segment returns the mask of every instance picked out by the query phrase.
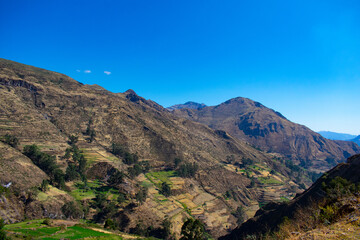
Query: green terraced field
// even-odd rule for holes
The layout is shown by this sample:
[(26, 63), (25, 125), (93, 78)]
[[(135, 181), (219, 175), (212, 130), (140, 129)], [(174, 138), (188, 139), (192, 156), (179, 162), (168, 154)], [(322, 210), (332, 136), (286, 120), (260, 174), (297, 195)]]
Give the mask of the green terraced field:
[(75, 225), (70, 227), (58, 226), (49, 226), (42, 223), (43, 219), (39, 220), (34, 220), (11, 224), (5, 226), (5, 230), (8, 236), (15, 240), (20, 239), (41, 239), (45, 240), (60, 239), (68, 239), (72, 240), (81, 239), (103, 239), (110, 240), (133, 239), (142, 239), (146, 240), (157, 239), (155, 238), (142, 238), (137, 236), (131, 235), (125, 235), (130, 237), (129, 238), (125, 238), (116, 233), (106, 232), (102, 232), (103, 230), (92, 225), (92, 229), (86, 225)]

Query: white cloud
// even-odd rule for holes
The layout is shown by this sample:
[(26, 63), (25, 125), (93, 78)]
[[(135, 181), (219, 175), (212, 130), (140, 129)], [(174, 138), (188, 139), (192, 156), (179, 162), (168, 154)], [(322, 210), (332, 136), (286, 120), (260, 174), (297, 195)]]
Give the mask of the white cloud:
[(106, 75), (110, 75), (112, 73), (108, 71), (104, 71), (104, 72)]
[(91, 73), (91, 70), (85, 70), (84, 73)]

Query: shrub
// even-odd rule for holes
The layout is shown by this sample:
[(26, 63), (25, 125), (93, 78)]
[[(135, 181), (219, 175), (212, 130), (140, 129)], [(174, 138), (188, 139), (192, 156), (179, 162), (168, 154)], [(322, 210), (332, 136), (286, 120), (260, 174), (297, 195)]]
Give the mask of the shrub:
[(107, 228), (115, 230), (116, 228), (113, 220), (112, 219), (108, 219), (105, 221), (104, 228)]
[(8, 134), (6, 134), (3, 138), (3, 140), (2, 141), (7, 144), (13, 147), (13, 148), (17, 148), (18, 144), (19, 146), (19, 142), (18, 138), (12, 135)]
[(326, 225), (328, 225), (334, 222), (338, 216), (339, 209), (336, 205), (332, 204), (333, 205), (327, 205), (324, 207), (320, 207), (320, 211), (319, 220)]
[(49, 218), (47, 218), (43, 220), (42, 224), (50, 226), (52, 222)]

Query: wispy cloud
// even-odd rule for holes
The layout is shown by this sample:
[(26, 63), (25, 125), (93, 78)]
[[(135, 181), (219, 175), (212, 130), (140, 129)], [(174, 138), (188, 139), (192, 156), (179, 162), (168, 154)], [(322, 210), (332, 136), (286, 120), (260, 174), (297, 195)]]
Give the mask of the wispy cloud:
[(91, 73), (91, 70), (85, 70), (84, 73)]
[(77, 69), (76, 72), (81, 72), (81, 70)]
[(106, 75), (110, 75), (112, 73), (108, 71), (104, 71), (104, 72)]

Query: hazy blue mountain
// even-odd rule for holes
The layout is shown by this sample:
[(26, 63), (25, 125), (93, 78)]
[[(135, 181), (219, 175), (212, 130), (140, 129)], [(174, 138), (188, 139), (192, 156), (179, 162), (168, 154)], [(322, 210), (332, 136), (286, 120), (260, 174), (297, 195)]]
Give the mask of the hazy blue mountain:
[(187, 102), (183, 104), (179, 104), (168, 107), (167, 109), (171, 111), (177, 109), (181, 109), (185, 108), (190, 109), (200, 109), (206, 107), (206, 105), (202, 103), (201, 104), (199, 103), (194, 102), (190, 101), (188, 102)]
[(349, 140), (353, 142), (354, 142), (360, 146), (360, 135), (359, 134), (356, 138)]
[(339, 133), (328, 131), (319, 131), (318, 133), (324, 137), (331, 140), (343, 140), (343, 141), (355, 139), (356, 135), (347, 134), (343, 133)]

